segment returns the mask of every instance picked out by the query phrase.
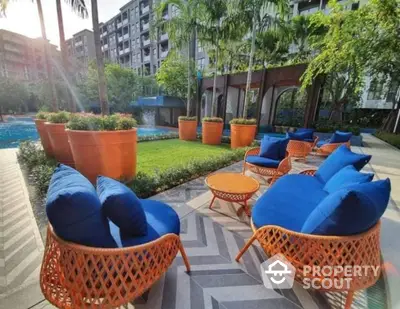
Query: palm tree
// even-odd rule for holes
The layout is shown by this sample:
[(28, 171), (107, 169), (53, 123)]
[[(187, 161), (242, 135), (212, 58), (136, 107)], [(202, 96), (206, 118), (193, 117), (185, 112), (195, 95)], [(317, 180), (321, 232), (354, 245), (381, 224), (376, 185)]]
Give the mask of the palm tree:
[(237, 7), (239, 11), (238, 14), (243, 16), (239, 19), (246, 24), (248, 24), (251, 31), (251, 43), (248, 72), (246, 86), (246, 91), (243, 114), (243, 118), (247, 118), (247, 112), (249, 101), (249, 94), (251, 82), (252, 70), (255, 51), (255, 45), (257, 33), (266, 28), (279, 24), (281, 18), (285, 17), (288, 11), (289, 5), (287, 0), (241, 0), (236, 7)]
[[(156, 14), (157, 18), (156, 23), (156, 28), (161, 29), (167, 32), (171, 41), (173, 42), (175, 48), (182, 49), (187, 49), (188, 64), (187, 69), (187, 115), (189, 118), (191, 109), (192, 89), (193, 82), (192, 65), (195, 52), (193, 47), (196, 37), (196, 33), (198, 14), (198, 6), (197, 4), (198, 0), (167, 0), (161, 3), (160, 3), (156, 10)], [(179, 13), (175, 16), (171, 16), (169, 19), (165, 20), (163, 16), (165, 10), (171, 5), (176, 7)]]

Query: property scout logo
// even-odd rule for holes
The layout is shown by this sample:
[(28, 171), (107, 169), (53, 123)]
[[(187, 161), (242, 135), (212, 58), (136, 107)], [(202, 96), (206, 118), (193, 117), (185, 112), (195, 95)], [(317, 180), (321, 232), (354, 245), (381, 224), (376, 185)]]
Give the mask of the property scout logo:
[[(370, 266), (366, 265), (360, 266), (356, 265), (352, 266), (326, 266), (304, 266), (303, 271), (303, 288), (308, 289), (349, 289), (353, 278), (358, 277), (368, 276), (372, 273), (376, 278), (379, 274), (379, 266)], [(266, 288), (273, 289), (289, 289), (293, 287), (296, 270), (294, 266), (281, 254), (277, 254), (261, 264), (261, 271), (263, 282)]]

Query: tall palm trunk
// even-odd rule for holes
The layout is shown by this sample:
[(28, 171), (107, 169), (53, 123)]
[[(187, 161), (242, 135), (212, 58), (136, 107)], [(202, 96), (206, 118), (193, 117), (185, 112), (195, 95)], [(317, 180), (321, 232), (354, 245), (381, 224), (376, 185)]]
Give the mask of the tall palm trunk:
[(219, 24), (216, 30), (216, 44), (215, 63), (214, 77), (213, 84), (213, 93), (212, 98), (211, 115), (212, 117), (216, 115), (216, 89), (217, 79), (218, 67), (219, 47)]
[(190, 39), (188, 42), (188, 57), (187, 80), (188, 83), (187, 88), (187, 111), (186, 116), (189, 117), (190, 117), (191, 105), (191, 45), (192, 43)]
[(99, 96), (101, 107), (101, 111), (103, 115), (109, 115), (109, 110), (107, 94), (106, 82), (104, 70), (104, 66), (103, 57), (101, 49), (100, 38), (100, 31), (99, 26), (98, 9), (97, 0), (91, 0), (92, 14), (92, 20), (94, 35), (95, 46), (96, 58), (98, 74), (98, 80)]
[(252, 32), (251, 47), (250, 53), (249, 64), (247, 79), (246, 86), (245, 99), (243, 113), (243, 118), (247, 118), (247, 113), (249, 101), (249, 94), (251, 82), (253, 60), (255, 51), (255, 47), (256, 27), (256, 20), (255, 16), (256, 12), (252, 12), (254, 13), (253, 18)]
[(40, 22), (42, 38), (43, 40), (44, 46), (45, 62), (48, 80), (49, 85), (51, 93), (52, 100), (52, 104), (51, 104), (53, 112), (55, 112), (58, 110), (56, 90), (53, 74), (53, 69), (51, 63), (51, 55), (49, 45), (49, 41), (48, 43), (46, 32), (42, 7), (41, 0), (36, 0), (38, 12)]
[(58, 24), (60, 41), (60, 45), (62, 61), (66, 79), (67, 79), (67, 97), (69, 109), (72, 113), (76, 111), (76, 107), (74, 103), (72, 95), (70, 91), (70, 74), (68, 60), (67, 47), (66, 49), (65, 37), (63, 21), (62, 9), (61, 4), (61, 0), (56, 0), (57, 15), (58, 19)]

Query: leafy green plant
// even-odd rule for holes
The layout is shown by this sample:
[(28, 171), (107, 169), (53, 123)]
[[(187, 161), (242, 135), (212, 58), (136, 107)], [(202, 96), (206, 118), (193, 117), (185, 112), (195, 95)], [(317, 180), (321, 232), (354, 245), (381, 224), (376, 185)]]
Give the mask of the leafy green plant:
[(68, 112), (64, 111), (60, 111), (60, 112), (48, 114), (47, 119), (50, 123), (58, 123), (63, 124), (61, 123), (66, 123), (70, 120), (71, 114)]
[(204, 117), (202, 120), (202, 122), (213, 122), (222, 123), (223, 121), (223, 119), (218, 117)]
[(98, 116), (90, 114), (74, 114), (71, 118), (67, 125), (67, 128), (72, 130), (95, 131), (106, 131), (127, 130), (131, 129), (137, 126), (136, 120), (126, 115), (117, 114), (109, 116)]
[(197, 121), (197, 117), (196, 116), (192, 117), (183, 116), (179, 116), (178, 119), (180, 121)]
[(150, 135), (138, 136), (138, 142), (154, 141), (159, 140), (175, 139), (179, 138), (179, 134), (177, 132), (173, 132), (171, 133), (155, 135)]
[(257, 122), (256, 119), (251, 119), (239, 118), (235, 118), (230, 121), (230, 124), (247, 125), (256, 125)]
[(41, 120), (47, 120), (47, 118), (49, 114), (48, 112), (40, 112), (36, 114), (35, 118)]

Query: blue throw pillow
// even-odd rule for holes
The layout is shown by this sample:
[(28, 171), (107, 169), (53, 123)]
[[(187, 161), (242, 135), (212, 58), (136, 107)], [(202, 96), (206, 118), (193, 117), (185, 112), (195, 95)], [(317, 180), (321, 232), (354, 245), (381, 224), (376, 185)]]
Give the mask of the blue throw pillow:
[(145, 214), (140, 201), (132, 190), (123, 184), (113, 179), (102, 176), (97, 177), (97, 190), (103, 209), (104, 214), (126, 234), (133, 236), (144, 236), (147, 232), (147, 223)]
[(259, 156), (275, 160), (280, 160), (281, 154), (280, 156), (281, 140), (282, 139), (278, 138), (271, 137), (264, 135), (263, 139), (261, 140), (260, 151)]
[(309, 139), (309, 133), (307, 132), (297, 132), (291, 133), (293, 132), (287, 132), (285, 136), (291, 140), (304, 141)]
[(280, 155), (279, 160), (283, 160), (285, 158), (286, 154), (287, 147), (290, 140), (289, 138), (282, 138), (284, 139), (279, 139), (281, 140), (280, 142), (279, 157)]
[(376, 224), (382, 216), (386, 209), (389, 201), (391, 188), (389, 179), (349, 186), (329, 195), (316, 206), (303, 225), (301, 232), (309, 234), (343, 236), (359, 234), (368, 230)]
[(371, 155), (368, 155), (355, 153), (348, 149), (345, 145), (341, 145), (328, 157), (324, 161), (320, 166), (317, 171), (315, 175), (318, 179), (324, 183), (328, 182), (331, 177), (344, 167), (349, 165), (353, 165), (358, 171), (362, 169), (371, 159)]
[(315, 129), (311, 128), (298, 128), (296, 131), (296, 133), (307, 133), (307, 139), (309, 139), (313, 140), (313, 135), (315, 131)]
[(345, 132), (338, 131), (334, 132), (330, 140), (330, 143), (345, 143), (349, 141), (350, 141), (351, 137), (352, 137), (352, 133), (350, 132)]
[(108, 220), (101, 211), (101, 203), (92, 184), (81, 174), (72, 168), (65, 165), (60, 164), (55, 170), (51, 179), (47, 195), (46, 206), (46, 212), (49, 220), (56, 234), (63, 239), (75, 243), (93, 247), (97, 247), (112, 248), (117, 246), (110, 233)]
[(350, 165), (343, 168), (333, 175), (325, 185), (324, 190), (330, 193), (337, 191), (352, 184), (359, 184), (369, 182), (371, 182), (375, 174), (369, 173), (363, 173), (359, 172), (351, 165)]

